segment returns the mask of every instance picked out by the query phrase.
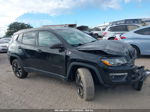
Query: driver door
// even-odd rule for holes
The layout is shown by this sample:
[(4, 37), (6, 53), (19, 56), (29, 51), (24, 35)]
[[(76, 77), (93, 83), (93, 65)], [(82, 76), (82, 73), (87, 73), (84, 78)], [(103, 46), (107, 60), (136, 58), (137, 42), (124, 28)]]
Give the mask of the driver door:
[(48, 31), (39, 31), (38, 38), (38, 44), (36, 58), (37, 62), (37, 66), (38, 70), (45, 72), (57, 74), (61, 75), (65, 75), (65, 71), (66, 67), (65, 58), (66, 60), (65, 50), (61, 51), (58, 49), (51, 49), (51, 45), (52, 46), (56, 44), (62, 43), (57, 37), (56, 35)]

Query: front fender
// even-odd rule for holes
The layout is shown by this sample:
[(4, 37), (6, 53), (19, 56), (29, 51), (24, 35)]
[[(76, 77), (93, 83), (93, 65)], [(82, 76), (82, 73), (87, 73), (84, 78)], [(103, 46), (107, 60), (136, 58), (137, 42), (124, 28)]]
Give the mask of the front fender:
[(71, 73), (74, 71), (72, 71), (75, 66), (78, 66), (81, 67), (79, 66), (84, 67), (90, 69), (95, 72), (96, 75), (98, 79), (101, 84), (105, 84), (104, 83), (100, 74), (97, 68), (94, 66), (90, 64), (81, 62), (72, 62), (69, 66), (67, 72), (67, 79), (70, 79), (71, 78), (73, 74)]

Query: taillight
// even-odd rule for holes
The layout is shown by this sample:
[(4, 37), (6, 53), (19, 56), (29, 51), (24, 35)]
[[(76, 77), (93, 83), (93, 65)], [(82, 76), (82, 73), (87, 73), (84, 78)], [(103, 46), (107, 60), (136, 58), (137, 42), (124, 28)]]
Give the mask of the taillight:
[(120, 39), (126, 39), (128, 37), (121, 36)]
[(107, 35), (107, 32), (103, 32), (103, 36)]

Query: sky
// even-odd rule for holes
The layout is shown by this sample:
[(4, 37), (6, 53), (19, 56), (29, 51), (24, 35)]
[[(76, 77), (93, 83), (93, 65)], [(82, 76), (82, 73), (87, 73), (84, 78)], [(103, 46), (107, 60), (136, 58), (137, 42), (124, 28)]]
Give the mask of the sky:
[(66, 24), (70, 24), (87, 25), (91, 27), (92, 27), (109, 22), (123, 19), (140, 18), (150, 18), (150, 10), (149, 3), (150, 5), (150, 0), (0, 0), (0, 37), (4, 35), (7, 28), (10, 23), (15, 22), (22, 22), (30, 24), (34, 27), (39, 27), (45, 25)]

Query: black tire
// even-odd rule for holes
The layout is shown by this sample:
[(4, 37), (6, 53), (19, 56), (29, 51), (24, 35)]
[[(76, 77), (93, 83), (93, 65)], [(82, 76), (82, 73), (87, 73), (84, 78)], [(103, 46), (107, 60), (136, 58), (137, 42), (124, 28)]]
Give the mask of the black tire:
[(14, 59), (12, 62), (12, 68), (14, 73), (16, 77), (22, 79), (27, 77), (28, 75), (28, 74), (23, 68), (20, 63), (17, 59)]
[(132, 85), (135, 90), (140, 91), (142, 90), (143, 85), (143, 81), (139, 81), (137, 82)]
[(140, 57), (141, 53), (140, 55), (140, 51), (139, 48), (133, 45), (132, 46), (136, 51), (136, 56), (139, 57)]
[(76, 83), (78, 91), (78, 95), (83, 99), (87, 101), (89, 101), (94, 99), (95, 91), (94, 83), (93, 78), (91, 73), (88, 69), (84, 68), (79, 68), (78, 70), (77, 68), (76, 79)]
[(94, 34), (94, 37), (97, 38), (100, 36), (98, 34)]
[(116, 37), (112, 37), (108, 38), (108, 40), (114, 40), (115, 38)]

